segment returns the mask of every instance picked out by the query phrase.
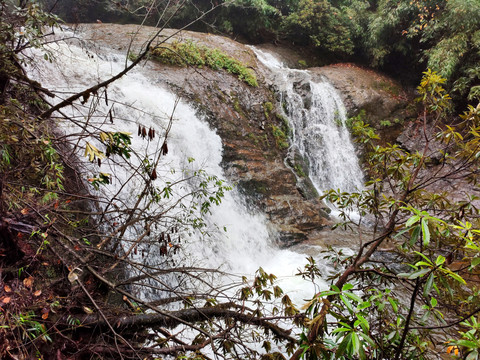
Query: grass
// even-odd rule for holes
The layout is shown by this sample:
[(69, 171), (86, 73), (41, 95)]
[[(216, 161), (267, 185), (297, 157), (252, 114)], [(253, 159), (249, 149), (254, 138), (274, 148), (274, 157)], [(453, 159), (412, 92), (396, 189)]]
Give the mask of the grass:
[(151, 52), (155, 60), (168, 64), (174, 65), (185, 66), (189, 65), (201, 68), (206, 66), (214, 70), (225, 70), (230, 73), (238, 76), (238, 78), (253, 87), (258, 87), (257, 79), (252, 69), (247, 68), (243, 63), (234, 58), (229, 56), (218, 49), (212, 49), (189, 40), (182, 42), (176, 41), (170, 44), (162, 45), (162, 47), (155, 48)]

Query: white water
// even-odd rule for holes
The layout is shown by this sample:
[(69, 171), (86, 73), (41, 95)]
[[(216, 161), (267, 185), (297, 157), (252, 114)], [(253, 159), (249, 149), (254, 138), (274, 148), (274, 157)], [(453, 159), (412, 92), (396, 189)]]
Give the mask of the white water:
[[(101, 199), (107, 200), (114, 198), (120, 203), (132, 206), (143, 188), (144, 179), (135, 175), (126, 186), (122, 186), (132, 174), (132, 169), (139, 166), (143, 156), (151, 157), (162, 143), (164, 130), (172, 113), (174, 118), (172, 129), (168, 136), (169, 154), (161, 159), (157, 169), (158, 179), (154, 182), (160, 190), (168, 182), (180, 181), (202, 168), (209, 174), (224, 178), (220, 165), (222, 154), (221, 139), (189, 105), (181, 101), (175, 108), (176, 96), (161, 86), (157, 80), (160, 75), (146, 65), (139, 67), (108, 87), (108, 106), (103, 95), (98, 98), (92, 96), (86, 104), (62, 110), (78, 120), (79, 124), (65, 123), (62, 128), (68, 134), (81, 133), (80, 125), (85, 123), (95, 103), (95, 116), (88, 121), (90, 126), (95, 126), (105, 131), (124, 131), (133, 133), (132, 148), (140, 155), (131, 159), (133, 166), (129, 168), (118, 162), (105, 161), (99, 171), (114, 174), (116, 179), (96, 193)], [(212, 236), (205, 236), (188, 228), (180, 231), (182, 255), (172, 257), (183, 266), (220, 268), (233, 274), (251, 277), (260, 266), (279, 277), (279, 284), (297, 305), (301, 305), (304, 299), (310, 298), (315, 290), (312, 284), (306, 283), (294, 275), (306, 262), (304, 255), (287, 250), (279, 250), (273, 245), (272, 234), (262, 214), (249, 212), (236, 190), (227, 193), (220, 206), (212, 208), (212, 213), (207, 219)], [(57, 92), (62, 97), (86, 89), (96, 82), (106, 79), (122, 70), (125, 62), (125, 55), (106, 48), (102, 54), (93, 54), (78, 46), (59, 43), (51, 45), (57, 59), (53, 64), (42, 60), (30, 73), (44, 86)], [(145, 211), (145, 216), (152, 216), (174, 204), (179, 197), (186, 196), (184, 203), (188, 205), (192, 199), (186, 195), (196, 186), (195, 182), (185, 181), (176, 186), (172, 198), (162, 200)], [(146, 244), (132, 259), (157, 266), (165, 260), (159, 254), (158, 246)], [(136, 136), (138, 124), (156, 129), (160, 139), (149, 143)], [(181, 211), (178, 206), (168, 213), (163, 228), (152, 230), (152, 244), (162, 231), (166, 231), (173, 226), (170, 217), (182, 217)], [(125, 235), (123, 244), (125, 251), (144, 229), (139, 225)], [(99, 142), (89, 136), (78, 143), (76, 154), (79, 158), (83, 157), (86, 139), (100, 148)], [(85, 168), (85, 178), (99, 172), (95, 164), (86, 163)], [(141, 296), (152, 299), (156, 296), (161, 296), (163, 291), (140, 291)], [(110, 218), (110, 223), (114, 220), (119, 223), (126, 220), (126, 215), (120, 214)], [(110, 124), (108, 113), (113, 103), (115, 116), (114, 124)], [(224, 283), (231, 282), (232, 277), (222, 279)], [(300, 137), (300, 130), (296, 130), (296, 138)], [(189, 157), (196, 160), (192, 163), (188, 162)], [(221, 230), (215, 230), (214, 223)], [(327, 286), (320, 281), (320, 286)], [(174, 282), (179, 279), (168, 279)], [(227, 232), (222, 230), (225, 225)], [(305, 151), (309, 150), (305, 144)]]
[(261, 62), (271, 70), (274, 84), (282, 95), (283, 106), (293, 131), (292, 152), (296, 148), (307, 161), (309, 165), (309, 176), (319, 193), (332, 189), (348, 192), (358, 191), (363, 188), (363, 176), (348, 129), (345, 125), (346, 117), (346, 110), (340, 97), (332, 85), (325, 80), (313, 81), (311, 73), (307, 70), (289, 69), (273, 55), (269, 53), (256, 48), (252, 48)]

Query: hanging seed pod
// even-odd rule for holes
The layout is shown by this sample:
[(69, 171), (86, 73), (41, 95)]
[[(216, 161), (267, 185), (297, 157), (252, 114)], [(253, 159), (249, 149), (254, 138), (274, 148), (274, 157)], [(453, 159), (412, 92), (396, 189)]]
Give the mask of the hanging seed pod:
[(109, 114), (109, 116), (111, 124), (113, 124), (113, 120), (112, 109), (110, 109)]
[(138, 253), (137, 246), (135, 246), (134, 250), (134, 254), (137, 255)]
[(105, 102), (108, 107), (108, 97), (107, 90), (106, 88), (104, 94), (105, 92)]
[(168, 149), (167, 142), (165, 141), (162, 146), (161, 149), (162, 155), (167, 155), (168, 153)]
[(167, 254), (167, 247), (166, 245), (162, 245), (160, 248), (160, 255), (162, 256), (166, 256)]
[(142, 138), (145, 138), (147, 136), (147, 132), (145, 127), (142, 127)]
[(167, 237), (168, 243), (172, 244), (171, 243), (171, 239), (170, 234), (167, 234)]
[(157, 178), (156, 169), (153, 169), (153, 170), (150, 176), (151, 180), (156, 180)]
[(142, 134), (142, 129), (140, 123), (138, 126), (138, 136), (141, 136)]
[(101, 159), (99, 158), (97, 158), (98, 165), (100, 168), (101, 164)]
[(152, 129), (152, 138), (156, 137), (155, 136), (155, 129)]
[(148, 136), (149, 140), (152, 140), (154, 136), (153, 133), (153, 129), (151, 128), (149, 128), (148, 132)]

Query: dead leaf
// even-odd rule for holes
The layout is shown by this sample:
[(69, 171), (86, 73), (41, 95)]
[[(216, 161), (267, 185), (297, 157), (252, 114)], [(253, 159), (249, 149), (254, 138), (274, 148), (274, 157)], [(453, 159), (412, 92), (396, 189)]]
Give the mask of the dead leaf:
[(10, 286), (6, 285), (4, 287), (4, 291), (7, 293), (12, 292), (12, 290)]
[(27, 208), (22, 209), (20, 212), (22, 213), (20, 214), (26, 215), (30, 212), (29, 211)]
[(37, 290), (33, 295), (36, 297), (40, 296), (42, 292), (41, 290)]
[(11, 299), (10, 297), (5, 297), (2, 302), (5, 304), (6, 304), (10, 303)]
[(31, 288), (33, 285), (34, 279), (31, 275), (30, 277), (24, 279), (23, 282), (24, 286), (28, 288)]
[(41, 315), (42, 319), (46, 320), (48, 318), (49, 314), (49, 312), (47, 312)]

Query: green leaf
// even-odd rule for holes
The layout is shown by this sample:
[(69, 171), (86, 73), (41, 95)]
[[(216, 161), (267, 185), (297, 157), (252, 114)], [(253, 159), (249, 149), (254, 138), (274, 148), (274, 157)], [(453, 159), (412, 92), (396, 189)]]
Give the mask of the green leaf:
[(331, 333), (333, 334), (343, 332), (348, 332), (352, 331), (352, 328), (343, 327), (341, 328), (334, 329)]
[(436, 260), (435, 263), (438, 266), (442, 265), (446, 260), (446, 258), (444, 256), (440, 255), (439, 255)]
[(421, 229), (421, 227), (422, 226), (418, 225), (413, 229), (409, 244), (412, 246), (415, 244), (419, 237)]
[(353, 332), (351, 335), (352, 346), (355, 354), (357, 354), (359, 353), (360, 345), (360, 340), (357, 334)]
[(364, 332), (368, 332), (368, 331), (370, 327), (368, 322), (362, 315), (358, 314), (357, 313), (357, 318), (360, 323), (361, 326)]
[(449, 270), (448, 275), (451, 277), (461, 283), (465, 285), (466, 285), (466, 281), (460, 276), (457, 274), (453, 272), (450, 272)]
[(471, 262), (471, 268), (475, 267), (480, 264), (480, 257), (475, 257), (477, 258), (473, 258)]
[(459, 340), (455, 342), (457, 343), (456, 344), (460, 346), (464, 346), (473, 349), (477, 348), (479, 344), (475, 343), (477, 342), (466, 340)]
[(344, 285), (343, 284), (342, 291), (347, 291), (353, 288), (354, 286), (352, 284), (348, 283)]
[(367, 302), (363, 302), (357, 306), (358, 311), (359, 310), (362, 310), (371, 306), (371, 302), (369, 301), (365, 301)]
[(375, 343), (367, 334), (363, 333), (359, 333), (359, 334), (371, 347), (375, 347), (376, 346)]
[(388, 297), (388, 300), (390, 304), (391, 305), (394, 312), (397, 313), (398, 311), (398, 304), (396, 300), (390, 297)]
[(429, 276), (426, 282), (423, 293), (425, 297), (429, 294), (432, 288), (434, 279), (434, 273), (432, 272)]
[(348, 309), (349, 311), (353, 313), (354, 312), (353, 310), (353, 306), (346, 296), (342, 295), (340, 295), (340, 297), (342, 301)]
[(425, 268), (421, 269), (409, 274), (408, 279), (412, 279), (411, 280), (421, 277), (422, 277), (429, 272), (430, 272), (430, 269), (428, 268)]
[(343, 340), (338, 347), (335, 355), (336, 355), (337, 358), (340, 358), (345, 352), (351, 341), (352, 335), (352, 333), (350, 333), (346, 336), (345, 336)]
[(407, 221), (405, 225), (406, 228), (407, 226), (407, 228), (418, 222), (420, 220), (420, 216), (419, 215), (415, 215), (411, 217), (407, 220)]
[(362, 303), (363, 302), (361, 298), (355, 294), (350, 292), (344, 292), (344, 295), (348, 296), (351, 299), (358, 303)]
[(430, 232), (428, 226), (428, 221), (426, 218), (422, 218), (421, 223), (422, 228), (423, 244), (424, 246), (428, 246), (428, 245), (430, 241)]

